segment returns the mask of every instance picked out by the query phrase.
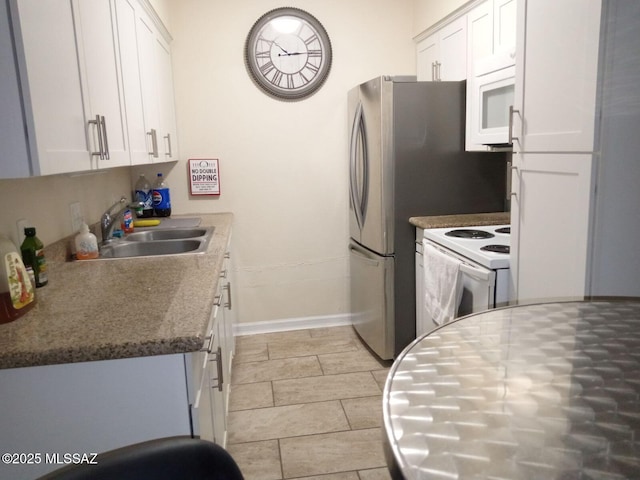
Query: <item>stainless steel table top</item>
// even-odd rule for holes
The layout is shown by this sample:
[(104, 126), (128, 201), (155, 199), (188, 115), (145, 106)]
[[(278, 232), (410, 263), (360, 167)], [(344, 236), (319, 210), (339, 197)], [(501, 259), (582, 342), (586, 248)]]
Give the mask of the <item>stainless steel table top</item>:
[(387, 459), (394, 477), (409, 479), (640, 479), (640, 298), (624, 301), (564, 302), (510, 307), (468, 316), (443, 326), (421, 337), (405, 349), (393, 364), (384, 389), (383, 408)]

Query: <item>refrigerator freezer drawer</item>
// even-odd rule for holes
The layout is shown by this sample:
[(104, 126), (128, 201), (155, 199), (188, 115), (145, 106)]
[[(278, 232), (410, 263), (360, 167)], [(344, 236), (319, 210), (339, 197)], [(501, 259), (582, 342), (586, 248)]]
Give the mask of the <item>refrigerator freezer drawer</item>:
[(392, 359), (394, 355), (394, 320), (393, 283), (394, 257), (380, 256), (351, 241), (350, 246), (351, 309), (354, 327), (361, 338), (381, 359)]

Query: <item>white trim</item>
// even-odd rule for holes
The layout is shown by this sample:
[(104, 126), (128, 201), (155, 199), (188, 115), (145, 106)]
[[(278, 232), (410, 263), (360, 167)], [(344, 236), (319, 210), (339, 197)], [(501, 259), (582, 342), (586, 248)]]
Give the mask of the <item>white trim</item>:
[(434, 24), (424, 30), (420, 33), (413, 37), (414, 42), (418, 43), (450, 23), (465, 15), (475, 7), (485, 2), (487, 0), (471, 0), (465, 4), (464, 4)]
[(347, 326), (352, 325), (352, 315), (348, 313), (341, 314), (318, 316), (293, 318), (247, 323), (236, 323), (233, 328), (234, 336), (240, 336), (258, 334), (279, 332), (295, 330), (342, 326)]

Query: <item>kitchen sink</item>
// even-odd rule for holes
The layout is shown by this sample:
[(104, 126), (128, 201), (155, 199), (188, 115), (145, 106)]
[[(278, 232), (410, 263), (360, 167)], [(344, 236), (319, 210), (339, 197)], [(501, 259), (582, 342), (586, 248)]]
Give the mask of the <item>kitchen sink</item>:
[(186, 254), (198, 254), (206, 251), (213, 234), (215, 227), (206, 228), (177, 228), (141, 231), (132, 233), (121, 239), (116, 240), (100, 248), (100, 259), (109, 259), (154, 256)]
[(186, 239), (202, 237), (213, 232), (213, 227), (208, 229), (202, 228), (177, 228), (158, 230), (150, 230), (131, 233), (125, 237), (125, 241), (132, 241), (141, 242), (161, 240), (167, 240)]

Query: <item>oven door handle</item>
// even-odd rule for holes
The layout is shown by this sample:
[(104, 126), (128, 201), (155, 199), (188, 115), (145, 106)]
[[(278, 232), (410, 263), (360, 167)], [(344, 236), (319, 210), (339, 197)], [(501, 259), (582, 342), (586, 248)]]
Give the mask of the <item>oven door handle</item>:
[(482, 269), (477, 268), (463, 262), (460, 266), (460, 271), (465, 274), (482, 281), (489, 281), (491, 276), (492, 271), (486, 271)]

